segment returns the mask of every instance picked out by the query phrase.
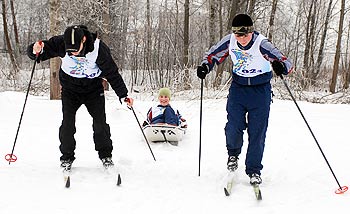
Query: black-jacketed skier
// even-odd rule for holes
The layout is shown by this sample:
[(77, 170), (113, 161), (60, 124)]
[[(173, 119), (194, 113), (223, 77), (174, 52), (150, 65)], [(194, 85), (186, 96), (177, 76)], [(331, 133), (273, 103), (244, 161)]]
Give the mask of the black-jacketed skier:
[(75, 119), (77, 110), (84, 104), (93, 119), (93, 138), (95, 145), (95, 149), (105, 168), (113, 167), (112, 154), (113, 147), (111, 138), (110, 127), (106, 122), (105, 103), (104, 88), (102, 82), (104, 77), (108, 81), (118, 97), (130, 106), (133, 104), (133, 99), (128, 97), (128, 91), (123, 79), (118, 71), (118, 67), (112, 57), (108, 46), (103, 41), (99, 39), (95, 33), (91, 33), (85, 25), (74, 25), (66, 28), (63, 35), (54, 36), (47, 40), (40, 42), (36, 42), (28, 46), (27, 51), (28, 56), (34, 60), (36, 57), (35, 53), (40, 53), (37, 60), (38, 62), (47, 60), (56, 57), (60, 57), (61, 61), (61, 66), (59, 70), (59, 78), (61, 86), (61, 93), (63, 120), (59, 130), (60, 150), (62, 154), (60, 158), (62, 168), (69, 169), (75, 159), (75, 154), (76, 142), (74, 135), (76, 132)]

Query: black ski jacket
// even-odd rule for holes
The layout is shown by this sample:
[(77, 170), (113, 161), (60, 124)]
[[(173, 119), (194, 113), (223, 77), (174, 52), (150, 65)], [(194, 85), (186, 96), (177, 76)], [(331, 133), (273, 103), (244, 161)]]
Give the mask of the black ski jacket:
[[(102, 73), (98, 77), (94, 78), (79, 78), (73, 77), (67, 74), (60, 68), (59, 73), (59, 80), (63, 90), (68, 90), (77, 93), (90, 93), (94, 91), (103, 89), (102, 78), (105, 78), (110, 84), (112, 88), (120, 99), (126, 97), (127, 97), (128, 91), (122, 77), (118, 71), (118, 68), (111, 55), (110, 50), (104, 42), (100, 40), (100, 43), (96, 63)], [(63, 34), (58, 36), (54, 36), (48, 40), (43, 40), (44, 46), (43, 50), (38, 57), (37, 62), (44, 61), (55, 57), (59, 57), (63, 58), (66, 54), (65, 47), (64, 38)], [(94, 43), (96, 39), (96, 34), (93, 34), (86, 30), (84, 33), (87, 38), (86, 42), (84, 43), (83, 56), (84, 56), (88, 53), (93, 51), (94, 47)], [(36, 56), (33, 52), (33, 44), (29, 45), (27, 49), (27, 54), (31, 59), (35, 60)]]

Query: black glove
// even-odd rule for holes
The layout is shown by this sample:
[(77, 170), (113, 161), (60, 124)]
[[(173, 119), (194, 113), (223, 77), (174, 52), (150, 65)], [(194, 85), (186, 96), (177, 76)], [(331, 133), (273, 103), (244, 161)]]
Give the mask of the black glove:
[(122, 104), (122, 102), (127, 102), (125, 101), (129, 98), (128, 97), (127, 95), (124, 95), (119, 97), (120, 104)]
[(146, 121), (144, 121), (142, 125), (142, 127), (144, 127), (150, 124)]
[(203, 64), (197, 67), (197, 76), (201, 79), (205, 79), (206, 76), (209, 72), (209, 67), (208, 65), (203, 63)]
[(286, 70), (286, 68), (283, 62), (277, 61), (279, 60), (274, 60), (272, 63), (272, 67), (274, 71), (277, 76), (281, 76)]

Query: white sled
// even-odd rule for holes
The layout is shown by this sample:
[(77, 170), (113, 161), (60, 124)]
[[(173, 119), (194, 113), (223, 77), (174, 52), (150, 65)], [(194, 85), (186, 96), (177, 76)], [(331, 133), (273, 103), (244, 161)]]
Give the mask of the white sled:
[(157, 142), (168, 142), (173, 144), (177, 144), (178, 141), (181, 141), (186, 131), (186, 128), (183, 128), (179, 126), (174, 126), (162, 124), (154, 124), (150, 125), (143, 126), (143, 130), (145, 134), (148, 141)]

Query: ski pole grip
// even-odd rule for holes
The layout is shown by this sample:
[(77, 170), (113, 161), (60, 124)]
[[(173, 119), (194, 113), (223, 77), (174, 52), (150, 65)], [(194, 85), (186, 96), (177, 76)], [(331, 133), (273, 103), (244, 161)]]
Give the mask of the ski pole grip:
[[(42, 40), (39, 40), (38, 42), (41, 47), (43, 43)], [(36, 57), (38, 57), (41, 51), (35, 53), (36, 55)]]

